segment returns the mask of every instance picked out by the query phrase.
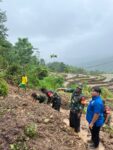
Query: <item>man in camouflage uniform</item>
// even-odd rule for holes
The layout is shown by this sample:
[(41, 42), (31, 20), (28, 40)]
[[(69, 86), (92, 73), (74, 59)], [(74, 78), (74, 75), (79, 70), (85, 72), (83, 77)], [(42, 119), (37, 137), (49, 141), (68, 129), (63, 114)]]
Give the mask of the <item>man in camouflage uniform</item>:
[(80, 132), (80, 122), (82, 111), (86, 103), (85, 97), (83, 96), (82, 91), (82, 86), (78, 86), (76, 89), (68, 88), (61, 88), (57, 90), (61, 90), (65, 92), (69, 92), (72, 93), (70, 107), (70, 113), (69, 117), (70, 127), (74, 128), (75, 130), (75, 132)]

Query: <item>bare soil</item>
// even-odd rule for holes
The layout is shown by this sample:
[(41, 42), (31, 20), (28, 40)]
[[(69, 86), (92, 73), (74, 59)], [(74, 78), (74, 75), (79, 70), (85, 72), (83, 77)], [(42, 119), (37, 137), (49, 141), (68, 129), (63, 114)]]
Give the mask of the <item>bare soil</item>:
[[(38, 102), (34, 103), (31, 98), (30, 95), (32, 91), (29, 91), (26, 96), (21, 96), (16, 93), (16, 91), (15, 87), (10, 86), (10, 90), (9, 95), (5, 98), (1, 98), (0, 101), (0, 150), (10, 150), (12, 147), (12, 150), (76, 150), (74, 149), (81, 150), (86, 150), (86, 146), (81, 138), (70, 128), (63, 122), (64, 116), (65, 115), (60, 112), (58, 112), (52, 109), (50, 105), (44, 104), (39, 104)], [(36, 134), (34, 137), (30, 137), (25, 133), (25, 129), (28, 125), (32, 125), (33, 124), (37, 125)]]

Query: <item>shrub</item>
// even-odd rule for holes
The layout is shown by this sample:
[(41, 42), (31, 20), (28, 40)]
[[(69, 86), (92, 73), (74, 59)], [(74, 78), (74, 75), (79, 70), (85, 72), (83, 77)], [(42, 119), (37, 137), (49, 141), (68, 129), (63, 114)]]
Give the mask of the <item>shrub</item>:
[(41, 80), (45, 77), (49, 76), (48, 75), (48, 72), (46, 68), (43, 68), (42, 70), (41, 68), (38, 74), (38, 78)]
[(104, 99), (109, 98), (113, 98), (113, 93), (105, 87), (100, 88), (102, 89), (102, 98), (106, 98)]
[(31, 138), (32, 138), (37, 135), (37, 125), (33, 123), (28, 125), (27, 125), (24, 130), (25, 135), (26, 135)]
[(28, 149), (27, 145), (23, 142), (16, 142), (18, 143), (10, 144), (10, 150), (28, 150)]
[(17, 64), (11, 64), (13, 65), (9, 66), (8, 70), (6, 72), (6, 79), (11, 83), (16, 84), (14, 83), (19, 83), (20, 75), (21, 75), (23, 71), (21, 66)]
[(6, 96), (8, 93), (8, 86), (5, 80), (4, 79), (0, 79), (0, 96)]
[(62, 77), (58, 76), (54, 76), (50, 75), (52, 76), (47, 77), (42, 80), (40, 80), (40, 86), (43, 87), (50, 89), (53, 89), (54, 90), (60, 87), (62, 87), (64, 80)]
[(12, 64), (8, 69), (7, 72), (8, 74), (13, 76), (19, 74), (17, 73), (21, 73), (22, 69), (20, 65), (16, 64)]

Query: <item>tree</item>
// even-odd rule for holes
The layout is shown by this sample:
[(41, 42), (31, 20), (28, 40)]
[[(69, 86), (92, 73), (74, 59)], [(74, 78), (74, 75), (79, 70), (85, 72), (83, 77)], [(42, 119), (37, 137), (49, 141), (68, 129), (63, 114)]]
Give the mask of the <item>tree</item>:
[(56, 54), (52, 54), (51, 53), (50, 58), (57, 58), (57, 55)]
[(15, 49), (15, 56), (18, 61), (21, 65), (24, 65), (30, 62), (32, 57), (33, 51), (33, 47), (31, 43), (29, 42), (27, 38), (19, 38), (17, 42), (17, 44), (16, 42), (14, 47)]
[(11, 43), (6, 40), (7, 34), (7, 28), (5, 27), (5, 23), (7, 20), (7, 18), (5, 12), (0, 9), (0, 69), (4, 68), (5, 69), (7, 67), (8, 63), (8, 59), (10, 58), (9, 54), (12, 46)]
[(0, 39), (5, 39), (7, 35), (6, 31), (7, 33), (7, 29), (4, 24), (7, 20), (7, 18), (5, 12), (0, 9)]
[(40, 60), (40, 65), (46, 66), (45, 65), (45, 61), (42, 57)]

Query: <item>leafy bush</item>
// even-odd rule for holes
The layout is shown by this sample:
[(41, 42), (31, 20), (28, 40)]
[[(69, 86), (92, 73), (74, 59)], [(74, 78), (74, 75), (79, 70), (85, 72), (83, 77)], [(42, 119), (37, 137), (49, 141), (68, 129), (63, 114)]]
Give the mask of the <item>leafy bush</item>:
[(27, 145), (23, 142), (16, 142), (18, 143), (10, 144), (10, 150), (28, 150), (28, 149)]
[(17, 74), (22, 72), (22, 69), (20, 65), (18, 64), (13, 64), (8, 68), (7, 73), (10, 75), (17, 75)]
[(103, 87), (102, 88), (102, 98), (106, 99), (107, 98), (113, 98), (113, 93), (112, 92), (107, 89), (109, 88)]
[(6, 74), (6, 78), (8, 81), (12, 81), (10, 82), (14, 84), (15, 83), (19, 83), (19, 79), (21, 74), (22, 74), (22, 67), (18, 64), (13, 64), (7, 69)]
[(4, 79), (0, 79), (0, 96), (6, 96), (8, 93), (8, 86), (5, 80)]
[(62, 77), (58, 76), (54, 76), (50, 75), (52, 76), (47, 77), (42, 80), (40, 80), (40, 86), (43, 87), (50, 89), (53, 89), (54, 90), (60, 87), (62, 87), (64, 80)]
[(40, 80), (43, 79), (43, 78), (48, 76), (48, 72), (47, 69), (43, 69), (39, 71), (38, 76), (38, 77)]
[(27, 125), (24, 130), (24, 132), (28, 137), (32, 138), (37, 135), (37, 125), (33, 123), (28, 125)]
[(31, 76), (28, 76), (28, 85), (30, 88), (39, 87), (40, 83), (39, 79), (38, 78), (34, 76), (34, 78), (31, 74)]
[(0, 56), (0, 69), (3, 69), (7, 67), (8, 63), (4, 57)]

